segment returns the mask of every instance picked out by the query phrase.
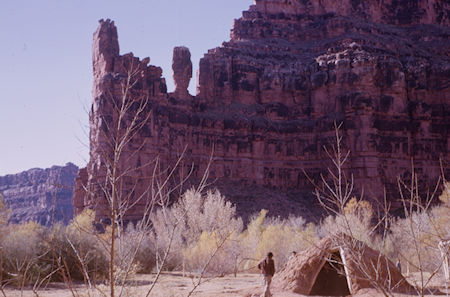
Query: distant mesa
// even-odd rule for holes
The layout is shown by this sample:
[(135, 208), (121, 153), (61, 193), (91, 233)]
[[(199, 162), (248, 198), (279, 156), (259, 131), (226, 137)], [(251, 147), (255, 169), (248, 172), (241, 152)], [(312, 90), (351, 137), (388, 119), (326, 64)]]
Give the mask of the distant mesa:
[[(434, 184), (441, 172), (439, 159), (448, 178), (450, 171), (450, 27), (450, 3), (443, 0), (382, 1), (328, 0), (258, 0), (233, 23), (230, 40), (207, 52), (200, 61), (196, 96), (191, 96), (186, 89), (193, 74), (189, 50), (184, 47), (174, 48), (173, 75), (176, 87), (174, 93), (169, 93), (160, 68), (130, 54), (120, 55), (116, 26), (111, 20), (102, 21), (94, 35), (93, 50), (94, 80), (92, 110), (90, 114), (90, 162), (78, 175), (74, 203), (77, 213), (86, 207), (96, 208), (98, 220), (109, 216), (100, 185), (105, 175), (105, 157), (112, 154), (107, 145), (111, 137), (109, 128), (118, 119), (112, 104), (120, 94), (120, 86), (130, 67), (140, 74), (132, 92), (133, 100), (147, 99), (150, 119), (124, 151), (127, 162), (120, 165), (123, 172), (131, 168), (140, 168), (137, 175), (128, 176), (138, 182), (138, 186), (126, 188), (127, 193), (139, 197), (149, 182), (153, 168), (141, 168), (159, 156), (161, 168), (172, 168), (181, 151), (186, 147), (186, 166), (194, 164), (191, 180), (200, 179), (213, 150), (214, 161), (210, 169), (210, 177), (224, 194), (235, 203), (240, 214), (251, 213), (261, 208), (269, 208), (272, 215), (300, 214), (306, 217), (316, 217), (312, 187), (302, 171), (317, 179), (331, 164), (322, 148), (334, 144), (334, 122), (342, 123), (343, 147), (351, 151), (346, 168), (347, 173), (354, 175), (355, 193), (364, 192), (365, 198), (374, 201), (383, 198), (385, 191), (395, 210), (398, 206), (397, 177), (409, 178), (412, 158), (423, 190)], [(129, 220), (138, 220), (142, 214), (142, 205), (138, 204), (126, 214)], [(90, 189), (91, 195), (85, 195), (84, 188)]]

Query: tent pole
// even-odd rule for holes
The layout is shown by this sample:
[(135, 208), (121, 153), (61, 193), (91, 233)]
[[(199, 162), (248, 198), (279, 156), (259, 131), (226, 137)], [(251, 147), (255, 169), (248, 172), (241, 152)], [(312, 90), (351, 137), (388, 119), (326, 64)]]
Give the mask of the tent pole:
[(349, 270), (346, 259), (345, 253), (343, 248), (341, 247), (339, 247), (340, 254), (343, 264), (348, 287), (350, 294), (353, 295), (353, 293), (351, 281), (349, 275)]

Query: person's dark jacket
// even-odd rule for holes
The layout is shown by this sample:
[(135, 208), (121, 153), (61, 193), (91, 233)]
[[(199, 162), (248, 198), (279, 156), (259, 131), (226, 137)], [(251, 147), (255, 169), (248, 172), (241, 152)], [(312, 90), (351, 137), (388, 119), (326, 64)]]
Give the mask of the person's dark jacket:
[(275, 272), (275, 269), (274, 260), (270, 258), (266, 257), (265, 259), (261, 261), (258, 265), (258, 267), (261, 271), (262, 274), (266, 276), (273, 276)]

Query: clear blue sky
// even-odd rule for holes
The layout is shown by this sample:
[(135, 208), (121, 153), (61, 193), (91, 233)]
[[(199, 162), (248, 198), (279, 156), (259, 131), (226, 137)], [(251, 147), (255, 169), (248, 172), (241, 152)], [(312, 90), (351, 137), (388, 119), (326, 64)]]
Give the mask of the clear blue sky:
[(195, 95), (195, 74), (199, 60), (208, 49), (219, 46), (228, 39), (233, 20), (252, 4), (252, 0), (67, 0), (1, 0), (0, 15), (0, 175), (15, 173), (35, 167), (44, 168), (71, 162), (84, 167), (88, 158), (88, 115), (86, 110), (90, 110), (92, 79), (91, 52), (92, 36), (101, 18), (113, 19), (118, 29), (121, 54), (131, 52), (141, 58), (149, 56), (153, 65), (161, 66), (171, 92), (173, 88), (171, 64), (173, 46), (183, 45), (190, 48), (194, 67), (194, 76), (189, 90)]

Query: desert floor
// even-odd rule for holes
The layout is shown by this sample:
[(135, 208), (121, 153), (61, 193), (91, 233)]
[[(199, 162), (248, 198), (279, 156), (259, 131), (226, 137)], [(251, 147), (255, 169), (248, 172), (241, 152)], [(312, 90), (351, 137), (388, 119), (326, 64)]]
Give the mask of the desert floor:
[[(236, 277), (232, 276), (228, 276), (211, 279), (206, 278), (191, 296), (204, 297), (223, 297), (227, 296), (232, 297), (238, 296), (249, 297), (254, 297), (259, 296), (262, 292), (262, 281), (260, 276), (256, 274), (240, 274)], [(108, 290), (107, 286), (101, 285), (95, 290), (89, 293), (82, 284), (74, 285), (73, 289), (74, 294), (63, 284), (51, 284), (45, 288), (40, 288), (36, 295), (31, 288), (27, 288), (22, 291), (11, 288), (4, 289), (4, 295), (0, 291), (0, 296), (14, 297), (18, 296), (31, 297), (63, 297), (80, 296), (78, 297), (90, 296), (94, 297), (101, 296), (107, 296)], [(162, 274), (150, 295), (157, 297), (170, 297), (187, 296), (198, 279), (193, 277), (183, 277), (181, 273), (173, 272)], [(136, 297), (145, 296), (151, 286), (155, 275), (138, 275), (135, 279), (135, 283), (128, 286), (124, 291), (122, 296), (131, 296)], [(430, 285), (434, 290), (434, 294), (444, 296), (449, 296), (450, 290), (446, 293), (442, 278), (438, 278)], [(354, 296), (362, 297), (383, 296), (372, 290), (363, 290)], [(285, 292), (275, 291), (272, 292), (274, 297), (297, 297), (302, 295)], [(420, 279), (418, 275), (415, 275), (409, 282)], [(415, 296), (413, 295), (401, 294), (400, 297)], [(119, 296), (118, 294), (120, 288), (117, 288), (116, 295)]]

